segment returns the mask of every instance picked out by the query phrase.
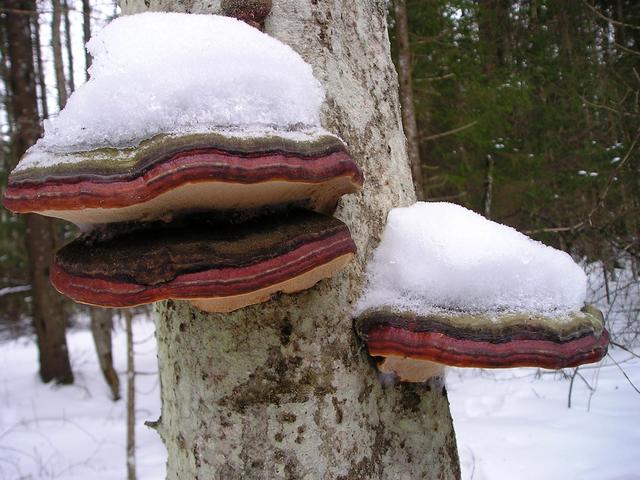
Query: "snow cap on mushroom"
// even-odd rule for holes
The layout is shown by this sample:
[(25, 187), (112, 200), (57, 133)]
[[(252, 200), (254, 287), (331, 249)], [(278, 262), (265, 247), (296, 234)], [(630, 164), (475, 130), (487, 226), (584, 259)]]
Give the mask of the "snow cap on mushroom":
[(161, 222), (151, 223), (118, 233), (112, 229), (104, 232), (95, 231), (76, 240), (61, 249), (56, 255), (51, 273), (51, 280), (54, 287), (77, 302), (110, 307), (126, 307), (168, 299), (187, 299), (200, 309), (211, 312), (227, 312), (249, 305), (266, 301), (277, 292), (291, 293), (307, 289), (322, 279), (330, 277), (340, 271), (354, 255), (356, 249), (347, 226), (335, 218), (308, 211), (296, 211), (254, 219), (236, 224), (205, 218), (184, 218), (167, 225)]
[(462, 207), (453, 204), (420, 202), (410, 207), (391, 210), (381, 243), (368, 267), (368, 285), (356, 308), (356, 328), (368, 345), (371, 355), (395, 358), (394, 363), (403, 363), (420, 372), (416, 362), (429, 361), (458, 366), (505, 367), (526, 365), (557, 368), (598, 360), (606, 353), (607, 335), (601, 320), (591, 312), (581, 312), (586, 295), (586, 275), (569, 255), (535, 241), (509, 227), (492, 222)]
[(353, 192), (362, 186), (362, 174), (347, 152), (343, 141), (320, 127), (320, 109), (325, 95), (310, 66), (291, 48), (236, 19), (209, 15), (148, 13), (116, 19), (89, 42), (88, 48), (94, 57), (90, 80), (76, 91), (57, 117), (45, 123), (45, 135), (27, 153), (10, 176), (3, 203), (15, 212), (35, 212), (83, 223), (98, 223), (159, 218), (168, 213), (207, 209), (246, 209), (248, 197), (256, 204), (305, 203), (312, 209), (330, 211), (342, 194)]

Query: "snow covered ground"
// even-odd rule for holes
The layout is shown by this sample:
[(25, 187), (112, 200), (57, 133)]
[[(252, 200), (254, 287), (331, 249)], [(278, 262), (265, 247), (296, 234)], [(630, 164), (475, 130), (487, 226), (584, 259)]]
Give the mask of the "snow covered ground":
[[(38, 378), (37, 348), (31, 337), (0, 343), (0, 480), (30, 479), (109, 480), (126, 478), (125, 452), (126, 432), (126, 405), (124, 399), (114, 403), (100, 372), (90, 331), (86, 329), (73, 329), (67, 336), (76, 381), (73, 386), (57, 387), (51, 384), (43, 385)], [(143, 425), (144, 420), (156, 420), (160, 412), (160, 404), (153, 323), (141, 316), (134, 319), (134, 342), (136, 371), (144, 374), (136, 377), (137, 425), (137, 462), (139, 479), (157, 480), (164, 478), (166, 452), (157, 434)], [(120, 374), (122, 396), (126, 391), (126, 341), (123, 327), (117, 326), (114, 338), (115, 367)]]

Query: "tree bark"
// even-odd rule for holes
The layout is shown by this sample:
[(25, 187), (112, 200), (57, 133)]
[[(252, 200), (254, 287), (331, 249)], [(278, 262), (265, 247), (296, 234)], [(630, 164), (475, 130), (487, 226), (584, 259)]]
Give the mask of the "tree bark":
[(112, 310), (98, 307), (90, 307), (91, 330), (100, 367), (106, 382), (111, 391), (114, 402), (120, 398), (119, 378), (113, 365), (112, 342), (112, 331), (113, 325)]
[[(278, 0), (265, 24), (265, 31), (294, 48), (311, 66), (328, 93), (322, 114), (324, 127), (342, 136), (367, 176), (363, 192), (343, 198), (335, 215), (348, 224), (360, 253), (345, 272), (301, 294), (280, 296), (264, 304), (245, 308), (230, 314), (205, 314), (182, 302), (167, 301), (157, 305), (156, 333), (161, 382), (162, 414), (156, 426), (168, 450), (168, 478), (247, 479), (367, 479), (460, 478), (454, 433), (446, 393), (443, 386), (381, 383), (364, 350), (353, 334), (351, 312), (363, 286), (365, 263), (379, 241), (389, 208), (411, 204), (415, 199), (400, 117), (397, 80), (390, 56), (384, 2), (368, 0), (351, 1)], [(216, 13), (217, 6), (208, 1), (122, 0), (123, 13), (158, 10)]]
[(393, 0), (395, 19), (395, 24), (398, 54), (398, 72), (402, 118), (402, 122), (407, 142), (407, 151), (411, 168), (417, 200), (424, 200), (424, 185), (422, 165), (420, 156), (418, 128), (416, 118), (413, 90), (411, 59), (408, 18), (405, 0)]
[(51, 42), (53, 54), (54, 71), (55, 73), (56, 87), (58, 94), (58, 107), (61, 111), (67, 100), (67, 93), (65, 80), (63, 56), (62, 55), (61, 32), (60, 30), (62, 10), (60, 0), (52, 0), (52, 13), (51, 36)]
[(91, 57), (86, 47), (87, 42), (91, 39), (91, 8), (89, 0), (82, 0), (83, 14), (83, 38), (85, 46), (85, 76), (87, 81), (89, 78), (89, 69), (91, 65)]
[[(27, 215), (25, 236), (30, 268), (30, 279), (32, 287), (32, 312), (40, 355), (40, 377), (46, 382), (53, 380), (59, 383), (71, 383), (73, 379), (65, 337), (65, 327), (66, 319), (61, 298), (49, 284), (48, 273), (54, 250), (54, 239), (53, 222), (49, 218), (36, 215)], [(18, 12), (26, 10), (35, 11), (35, 3), (31, 0), (7, 0), (6, 4), (5, 23), (8, 41), (8, 56), (11, 63), (10, 78), (12, 97), (13, 118), (15, 123), (14, 149), (17, 159), (37, 140), (41, 132), (38, 115), (32, 39), (30, 25), (30, 16)]]

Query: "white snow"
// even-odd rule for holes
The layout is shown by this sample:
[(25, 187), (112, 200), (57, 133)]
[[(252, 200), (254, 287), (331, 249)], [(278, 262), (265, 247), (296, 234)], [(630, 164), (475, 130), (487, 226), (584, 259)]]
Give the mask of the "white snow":
[[(42, 384), (38, 375), (38, 351), (33, 338), (24, 338), (0, 343), (0, 479), (22, 479), (111, 480), (126, 477), (126, 344), (123, 328), (116, 328), (113, 341), (115, 366), (119, 373), (122, 399), (114, 403), (99, 368), (91, 334), (88, 329), (68, 331), (67, 337), (75, 379), (74, 385), (60, 387), (50, 384)], [(137, 316), (133, 324), (136, 371), (142, 373), (136, 377), (136, 407), (137, 412), (136, 433), (136, 460), (139, 480), (157, 480), (165, 477), (166, 451), (157, 433), (143, 424), (145, 420), (156, 420), (160, 414), (160, 403), (155, 340), (153, 336), (154, 326), (148, 318)]]
[(356, 306), (356, 315), (367, 309), (385, 307), (400, 311), (411, 311), (421, 314), (445, 310), (459, 310), (490, 313), (506, 311), (557, 315), (581, 308), (584, 304), (586, 291), (586, 275), (568, 254), (533, 240), (510, 227), (493, 222), (463, 207), (451, 203), (419, 202), (409, 207), (393, 209), (389, 214), (382, 240), (375, 252), (367, 270), (368, 283), (363, 296)]
[(93, 58), (90, 80), (76, 90), (58, 116), (45, 122), (45, 135), (32, 150), (61, 153), (93, 149), (108, 146), (122, 147), (135, 145), (144, 139), (160, 133), (188, 132), (230, 127), (290, 129), (296, 127), (320, 127), (319, 113), (324, 97), (323, 89), (313, 75), (311, 67), (290, 47), (236, 19), (221, 16), (168, 13), (145, 13), (115, 19), (88, 43), (87, 47)]

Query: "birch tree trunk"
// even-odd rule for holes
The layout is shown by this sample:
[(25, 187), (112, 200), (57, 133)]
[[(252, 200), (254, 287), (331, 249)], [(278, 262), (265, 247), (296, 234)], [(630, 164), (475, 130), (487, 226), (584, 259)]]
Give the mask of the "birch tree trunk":
[[(183, 302), (162, 302), (157, 307), (156, 333), (162, 390), (162, 414), (156, 426), (168, 450), (168, 479), (376, 479), (459, 478), (459, 468), (454, 434), (446, 392), (441, 386), (382, 384), (352, 330), (351, 310), (362, 289), (364, 265), (380, 238), (389, 208), (412, 203), (415, 199), (400, 117), (397, 79), (390, 56), (383, 1), (299, 0), (275, 0), (264, 31), (290, 45), (309, 63), (328, 93), (322, 118), (324, 126), (342, 137), (367, 176), (363, 192), (343, 198), (335, 215), (348, 224), (360, 253), (345, 272), (302, 294), (281, 296), (265, 304), (245, 308), (230, 314), (204, 314)], [(219, 1), (121, 0), (124, 14), (150, 10), (216, 13)]]

